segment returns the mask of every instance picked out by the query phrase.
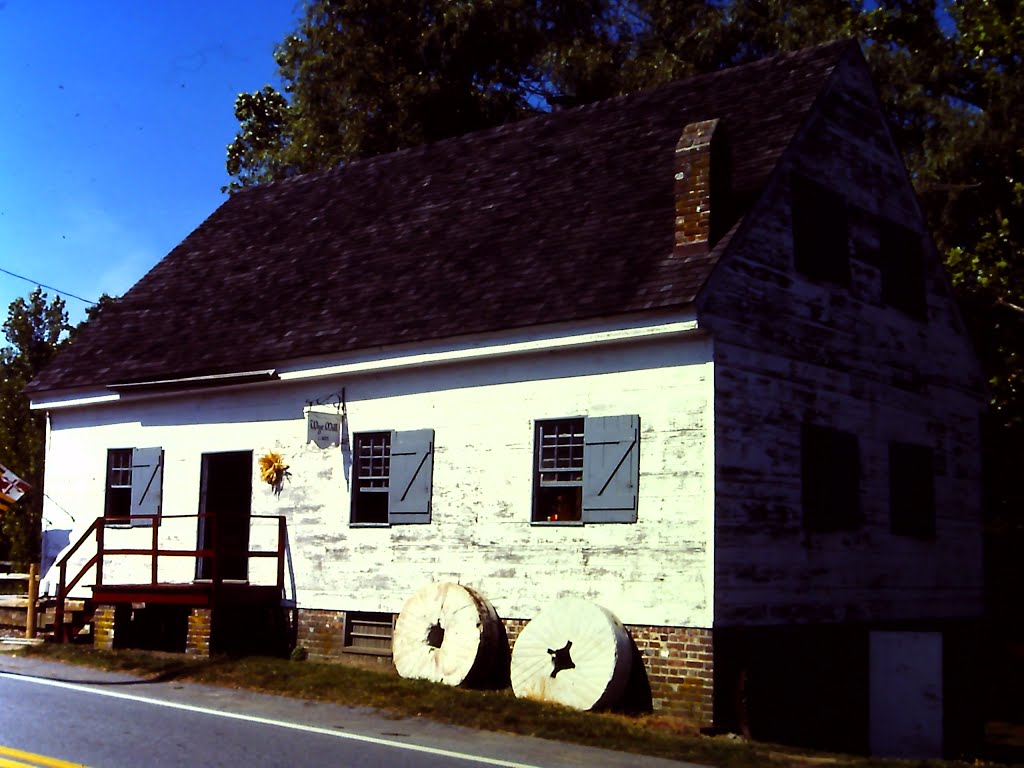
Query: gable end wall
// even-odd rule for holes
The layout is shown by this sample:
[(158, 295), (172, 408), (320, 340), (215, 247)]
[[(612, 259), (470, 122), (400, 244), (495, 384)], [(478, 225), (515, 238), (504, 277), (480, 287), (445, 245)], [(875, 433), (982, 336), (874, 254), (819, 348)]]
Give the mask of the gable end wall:
[[(881, 302), (881, 275), (875, 259), (879, 246), (878, 222), (881, 217), (923, 231), (919, 210), (880, 113), (866, 68), (847, 58), (786, 155), (759, 203), (731, 244), (702, 302), (702, 320), (715, 338), (716, 627), (797, 623), (902, 621), (977, 616), (981, 610), (981, 535), (979, 425), (982, 385), (977, 365), (935, 252), (927, 253), (927, 324)], [(803, 420), (853, 433), (859, 439), (861, 527), (853, 532), (817, 534), (802, 530), (800, 430)], [(794, 173), (806, 176), (841, 194), (848, 205), (851, 280), (849, 288), (811, 280), (795, 272), (789, 196)], [(892, 535), (889, 528), (888, 443), (896, 440), (922, 444), (934, 449), (937, 535), (933, 542)]]

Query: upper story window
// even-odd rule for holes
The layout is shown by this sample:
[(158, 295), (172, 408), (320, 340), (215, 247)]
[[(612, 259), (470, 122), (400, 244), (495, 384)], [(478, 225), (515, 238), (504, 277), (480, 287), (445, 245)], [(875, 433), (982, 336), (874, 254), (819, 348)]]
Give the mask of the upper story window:
[(398, 432), (394, 431), (361, 432), (353, 435), (353, 477), (351, 499), (351, 524), (386, 524), (430, 523), (431, 509), (433, 449), (434, 432), (430, 429)]
[(639, 415), (606, 417), (577, 417), (535, 421), (533, 522), (541, 523), (586, 522), (637, 522), (639, 471)]
[(162, 448), (136, 448), (132, 449), (108, 449), (104, 517), (117, 519), (127, 525), (149, 525), (161, 514), (162, 496), (163, 452)]
[(846, 207), (842, 197), (822, 185), (800, 176), (794, 176), (792, 182), (791, 210), (795, 268), (803, 274), (814, 279), (845, 285), (850, 283), (848, 228)]
[(925, 446), (892, 441), (889, 447), (890, 498), (890, 523), (893, 534), (931, 540), (935, 535), (935, 509), (933, 451)]
[(801, 482), (803, 526), (807, 531), (820, 533), (856, 529), (861, 525), (861, 516), (859, 492), (860, 476), (859, 443), (856, 436), (833, 428), (805, 423), (801, 430)]
[(882, 282), (882, 302), (897, 308), (918, 319), (927, 319), (926, 280), (922, 236), (913, 230), (891, 222), (882, 222), (880, 233), (880, 251), (879, 258)]

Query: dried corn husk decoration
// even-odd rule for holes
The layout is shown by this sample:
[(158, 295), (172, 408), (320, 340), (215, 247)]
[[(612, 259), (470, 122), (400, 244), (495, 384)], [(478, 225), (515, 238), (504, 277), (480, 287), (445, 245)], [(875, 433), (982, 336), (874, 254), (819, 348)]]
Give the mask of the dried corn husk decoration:
[(279, 494), (282, 488), (284, 479), (288, 476), (288, 465), (284, 463), (280, 454), (272, 451), (267, 453), (259, 459), (259, 463), (261, 479), (273, 488), (275, 494)]

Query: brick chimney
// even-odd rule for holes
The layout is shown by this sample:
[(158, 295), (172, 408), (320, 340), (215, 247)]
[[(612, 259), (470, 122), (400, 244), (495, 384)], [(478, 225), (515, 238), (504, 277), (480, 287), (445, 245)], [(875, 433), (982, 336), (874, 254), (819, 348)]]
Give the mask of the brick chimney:
[(722, 228), (727, 218), (727, 203), (729, 183), (728, 157), (718, 118), (685, 125), (675, 151), (675, 208), (676, 214), (674, 256), (685, 257), (707, 253), (722, 233)]

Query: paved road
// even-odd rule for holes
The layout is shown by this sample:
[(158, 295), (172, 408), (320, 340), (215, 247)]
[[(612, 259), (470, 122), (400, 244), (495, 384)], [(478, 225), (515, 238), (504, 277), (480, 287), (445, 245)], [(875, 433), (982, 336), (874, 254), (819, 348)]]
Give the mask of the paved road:
[(301, 701), (243, 691), (178, 682), (151, 682), (128, 676), (0, 654), (0, 766), (12, 759), (30, 765), (54, 765), (19, 755), (24, 752), (97, 768), (195, 766), (240, 766), (256, 768), (275, 766), (373, 766), (438, 768), (452, 766), (504, 766), (508, 768), (697, 768), (687, 764), (529, 738), (475, 731), (413, 718), (392, 719), (370, 710)]

